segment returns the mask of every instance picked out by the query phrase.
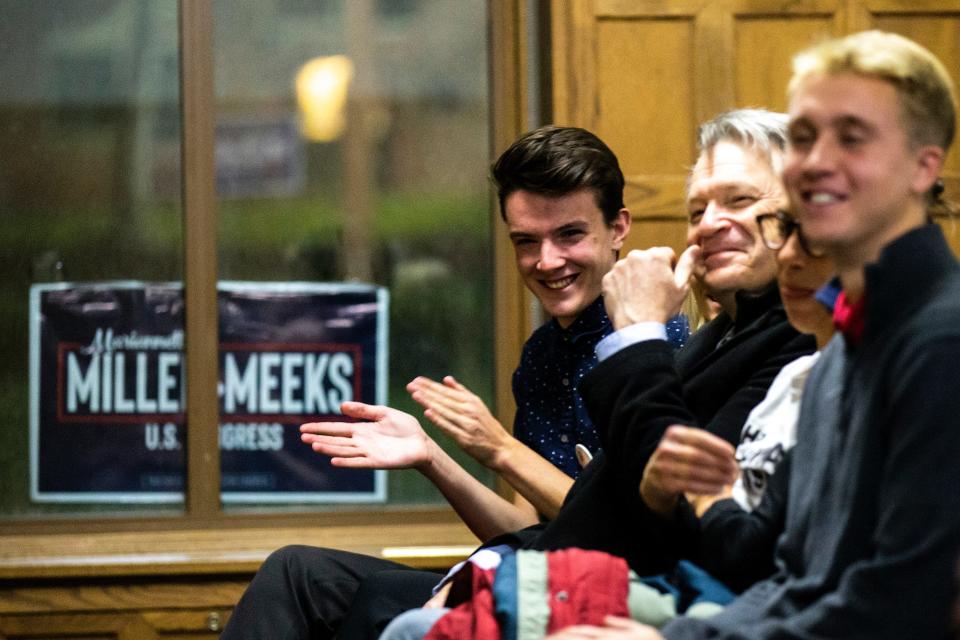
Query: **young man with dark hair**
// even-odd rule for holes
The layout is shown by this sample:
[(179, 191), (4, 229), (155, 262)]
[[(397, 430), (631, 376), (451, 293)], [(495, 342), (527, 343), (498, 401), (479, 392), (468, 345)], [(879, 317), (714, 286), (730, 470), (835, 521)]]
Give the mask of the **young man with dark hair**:
[[(520, 504), (524, 497), (546, 518), (555, 517), (572, 482), (581, 470), (573, 448), (579, 443), (594, 453), (600, 442), (575, 386), (596, 361), (594, 346), (612, 330), (600, 297), (601, 279), (614, 262), (630, 221), (623, 200), (624, 179), (615, 155), (600, 139), (582, 128), (546, 126), (522, 136), (497, 159), (490, 171), (515, 254), (518, 273), (552, 319), (535, 331), (525, 345), (512, 384), (517, 409), (511, 435), (496, 421), (480, 400), (449, 376), (441, 384), (419, 377), (407, 387), (427, 410), (425, 415), (470, 455), (500, 475), (517, 490)], [(675, 349), (682, 345), (689, 329), (680, 315), (668, 323), (668, 338)], [(544, 459), (571, 478), (564, 478), (543, 464)], [(492, 532), (477, 532), (483, 540)]]
[[(582, 128), (546, 126), (518, 139), (493, 165), (492, 172), (521, 277), (552, 319), (536, 331), (526, 344), (513, 382), (518, 409), (512, 435), (492, 416), (480, 399), (450, 377), (439, 383), (420, 377), (407, 386), (415, 399), (427, 408), (426, 416), (456, 441), (459, 446), (515, 486), (518, 498), (511, 503), (468, 474), (426, 434), (413, 417), (388, 408), (346, 402), (343, 414), (373, 423), (317, 423), (302, 426), (303, 440), (333, 458), (334, 466), (370, 468), (416, 468), (436, 485), (473, 532), (482, 540), (535, 524), (541, 515), (554, 517), (580, 468), (573, 450), (580, 443), (595, 451), (600, 444), (575, 386), (596, 361), (594, 345), (613, 330), (600, 297), (602, 278), (613, 265), (630, 227), (631, 217), (623, 202), (624, 179), (615, 155), (599, 138)], [(234, 612), (223, 638), (262, 637), (288, 630), (292, 637), (328, 637), (338, 626), (360, 580), (369, 574), (404, 567), (389, 561), (328, 549), (299, 546), (282, 548), (267, 559)], [(673, 341), (679, 346), (687, 335), (685, 325), (672, 320)], [(418, 605), (430, 596), (410, 583), (406, 588)]]
[[(685, 554), (690, 543), (645, 504), (640, 494), (640, 482), (646, 462), (668, 425), (678, 423), (698, 426), (735, 443), (750, 410), (759, 402), (783, 365), (813, 350), (813, 340), (789, 327), (777, 291), (775, 253), (764, 245), (755, 216), (784, 208), (787, 198), (776, 170), (782, 161), (786, 132), (786, 117), (764, 111), (752, 110), (725, 113), (701, 128), (701, 155), (691, 175), (688, 197), (690, 220), (687, 251), (677, 259), (667, 247), (631, 252), (604, 279), (604, 301), (616, 331), (598, 344), (599, 364), (582, 379), (581, 391), (601, 436), (602, 450), (575, 482), (556, 518), (546, 524), (502, 536), (488, 543), (526, 549), (549, 550), (577, 547), (621, 556), (641, 575), (667, 571)], [(696, 334), (675, 357), (666, 340), (665, 322), (680, 308), (693, 269), (699, 270), (709, 292), (723, 305), (723, 313)], [(349, 617), (373, 620), (372, 629), (401, 612), (385, 594), (401, 592), (410, 571), (400, 575), (383, 572), (366, 579), (360, 593), (380, 595), (358, 600)]]

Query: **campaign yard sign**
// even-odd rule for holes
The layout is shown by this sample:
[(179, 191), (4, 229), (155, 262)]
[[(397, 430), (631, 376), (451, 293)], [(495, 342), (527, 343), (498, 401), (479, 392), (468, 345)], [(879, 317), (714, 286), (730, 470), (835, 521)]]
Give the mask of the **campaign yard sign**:
[[(30, 442), (31, 496), (36, 502), (108, 503), (166, 503), (183, 501), (186, 430), (185, 414), (184, 303), (180, 283), (117, 282), (36, 284), (30, 288)], [(218, 285), (220, 439), (222, 500), (229, 503), (378, 502), (386, 500), (386, 472), (335, 468), (299, 440), (298, 426), (306, 421), (342, 420), (338, 405), (347, 399), (380, 404), (386, 403), (388, 291), (376, 286), (305, 283), (222, 282)]]

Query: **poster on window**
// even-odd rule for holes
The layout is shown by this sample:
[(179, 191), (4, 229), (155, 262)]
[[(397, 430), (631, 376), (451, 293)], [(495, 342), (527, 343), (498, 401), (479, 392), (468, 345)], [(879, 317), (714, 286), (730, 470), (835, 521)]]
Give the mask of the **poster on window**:
[[(186, 384), (183, 292), (180, 284), (131, 282), (37, 284), (31, 288), (30, 365), (30, 443), (31, 497), (36, 502), (109, 503), (181, 503), (185, 482)], [(224, 503), (380, 502), (386, 499), (386, 477), (383, 471), (335, 468), (299, 440), (298, 426), (307, 421), (341, 420), (339, 404), (348, 399), (383, 405), (386, 401), (388, 291), (376, 286), (303, 283), (220, 282), (218, 286), (221, 489)]]

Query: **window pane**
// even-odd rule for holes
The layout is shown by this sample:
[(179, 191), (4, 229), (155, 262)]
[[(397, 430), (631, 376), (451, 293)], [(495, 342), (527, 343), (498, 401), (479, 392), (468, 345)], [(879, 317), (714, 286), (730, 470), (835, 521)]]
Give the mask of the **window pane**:
[[(365, 0), (309, 2), (278, 0), (243, 4), (215, 1), (219, 243), (221, 289), (238, 281), (263, 283), (254, 303), (221, 299), (221, 339), (228, 332), (231, 347), (223, 347), (224, 399), (221, 421), (221, 456), (225, 491), (277, 494), (239, 497), (239, 503), (301, 502), (311, 495), (289, 499), (289, 477), (318, 481), (330, 494), (374, 491), (368, 482), (331, 474), (328, 463), (299, 442), (297, 424), (323, 416), (322, 407), (306, 405), (307, 359), (347, 353), (338, 349), (354, 339), (332, 331), (331, 317), (375, 333), (375, 321), (345, 321), (339, 313), (364, 306), (335, 292), (322, 301), (307, 296), (280, 305), (285, 311), (245, 311), (246, 304), (261, 305), (271, 283), (356, 283), (374, 285), (389, 298), (388, 329), (375, 343), (384, 350), (388, 364), (381, 401), (421, 416), (404, 387), (415, 376), (452, 374), (489, 402), (493, 387), (491, 236), (487, 180), (488, 114), (486, 2), (450, 0), (424, 2)], [(388, 473), (386, 498), (390, 504), (439, 503), (443, 499), (414, 471)], [(332, 406), (353, 393), (326, 392)], [(284, 457), (268, 461), (280, 435)], [(470, 469), (488, 483), (492, 476), (471, 464)], [(370, 363), (369, 349), (350, 364)], [(224, 495), (229, 508), (236, 508), (237, 496)], [(284, 324), (260, 320), (285, 314)], [(289, 393), (289, 411), (276, 405)], [(257, 399), (271, 407), (251, 411)], [(313, 382), (334, 385), (318, 373)], [(310, 484), (306, 494), (325, 494)]]
[[(124, 292), (72, 292), (76, 285), (115, 280), (173, 283), (175, 290), (181, 279), (181, 218), (178, 189), (179, 153), (177, 1), (45, 0), (34, 2), (0, 1), (0, 176), (0, 206), (4, 228), (0, 238), (0, 410), (4, 419), (0, 435), (0, 516), (17, 517), (66, 512), (181, 511), (181, 503), (116, 504), (118, 491), (149, 499), (180, 490), (175, 473), (142, 471), (135, 464), (154, 465), (149, 426), (123, 414), (128, 408), (156, 407), (157, 397), (145, 387), (138, 403), (135, 350), (117, 347), (109, 374), (92, 375), (90, 353), (79, 353), (95, 341), (96, 330), (114, 328), (114, 338), (151, 332), (140, 324), (110, 325)], [(44, 306), (50, 341), (31, 364), (31, 287)], [(183, 453), (174, 448), (186, 434), (174, 432), (159, 468), (175, 470)], [(104, 380), (120, 378), (113, 362), (127, 362), (125, 383), (115, 388)], [(147, 290), (134, 296), (141, 309), (159, 301)], [(161, 409), (177, 401), (174, 382)], [(31, 406), (31, 379), (36, 380), (35, 406)], [(72, 404), (64, 397), (69, 386), (74, 394)], [(35, 481), (31, 481), (31, 462), (36, 462)], [(49, 361), (46, 348), (59, 349)], [(144, 356), (147, 368), (156, 358)]]

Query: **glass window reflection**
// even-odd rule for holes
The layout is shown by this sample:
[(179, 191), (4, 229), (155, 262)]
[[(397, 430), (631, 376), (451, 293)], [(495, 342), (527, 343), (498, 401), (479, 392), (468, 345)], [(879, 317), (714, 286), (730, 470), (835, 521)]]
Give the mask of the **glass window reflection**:
[[(279, 0), (244, 4), (215, 2), (219, 242), (219, 278), (227, 281), (369, 283), (387, 288), (390, 297), (388, 399), (391, 406), (422, 415), (403, 388), (416, 374), (440, 377), (451, 372), (489, 402), (493, 387), (491, 231), (487, 181), (488, 143), (487, 31), (485, 3), (450, 0), (431, 2), (384, 2), (377, 0), (305, 3)], [(439, 503), (443, 499), (415, 472), (390, 473), (388, 495), (390, 504)], [(492, 476), (469, 462), (471, 470), (489, 481)]]

